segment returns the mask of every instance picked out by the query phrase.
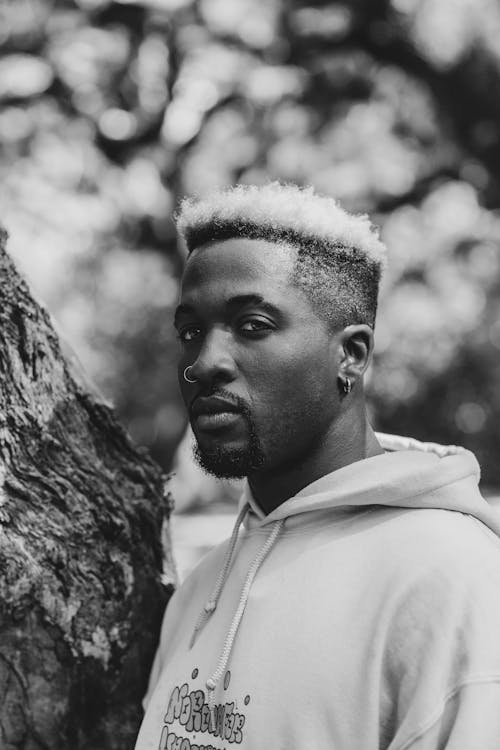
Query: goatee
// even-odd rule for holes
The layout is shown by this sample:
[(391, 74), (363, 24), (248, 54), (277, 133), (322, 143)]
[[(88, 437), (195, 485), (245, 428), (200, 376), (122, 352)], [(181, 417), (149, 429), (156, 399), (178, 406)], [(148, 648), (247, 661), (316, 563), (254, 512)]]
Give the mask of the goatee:
[(263, 465), (264, 461), (264, 456), (260, 448), (260, 446), (249, 444), (247, 448), (229, 449), (219, 446), (215, 446), (209, 450), (201, 448), (196, 441), (193, 446), (193, 452), (195, 459), (201, 468), (209, 474), (222, 479), (237, 479), (245, 477)]
[(215, 444), (209, 448), (200, 446), (195, 440), (193, 447), (193, 453), (196, 461), (204, 471), (218, 478), (229, 479), (237, 479), (245, 477), (262, 466), (265, 461), (265, 456), (252, 419), (247, 409), (242, 409), (242, 414), (248, 429), (248, 440), (246, 446), (239, 448), (228, 448), (223, 445)]

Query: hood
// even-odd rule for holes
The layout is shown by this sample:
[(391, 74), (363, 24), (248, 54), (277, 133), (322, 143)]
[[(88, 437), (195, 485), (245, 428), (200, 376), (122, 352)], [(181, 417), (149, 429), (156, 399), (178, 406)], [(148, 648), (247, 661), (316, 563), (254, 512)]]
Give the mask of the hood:
[(478, 485), (480, 474), (478, 462), (473, 454), (462, 447), (423, 443), (413, 439), (377, 433), (378, 440), (385, 452), (346, 466), (316, 480), (267, 515), (258, 506), (247, 484), (240, 501), (238, 516), (214, 588), (197, 621), (191, 641), (191, 647), (208, 620), (216, 609), (220, 596), (230, 572), (238, 538), (239, 528), (243, 522), (248, 529), (257, 526), (269, 528), (264, 542), (248, 569), (233, 619), (227, 631), (226, 637), (213, 674), (206, 681), (211, 721), (215, 727), (215, 693), (226, 669), (253, 582), (263, 562), (279, 539), (280, 532), (284, 524), (301, 524), (305, 514), (371, 506), (442, 509), (468, 514), (484, 524), (500, 537), (500, 513), (489, 505), (479, 492)]
[(249, 509), (248, 526), (265, 526), (306, 513), (330, 509), (379, 505), (394, 507), (445, 509), (464, 513), (475, 517), (500, 536), (500, 514), (482, 496), (479, 491), (480, 467), (473, 453), (459, 446), (445, 446), (434, 443), (421, 442), (414, 439), (377, 433), (377, 438), (385, 453), (350, 464), (320, 478), (307, 486), (267, 515), (259, 507), (246, 483), (240, 502), (240, 510), (247, 505)]

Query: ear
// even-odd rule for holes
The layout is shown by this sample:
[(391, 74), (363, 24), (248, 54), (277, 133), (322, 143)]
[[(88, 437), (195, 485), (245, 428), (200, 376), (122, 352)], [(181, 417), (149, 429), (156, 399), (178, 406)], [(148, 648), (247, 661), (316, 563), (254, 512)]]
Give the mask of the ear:
[(362, 377), (371, 362), (374, 346), (374, 336), (372, 328), (365, 324), (355, 324), (347, 327), (340, 333), (340, 341), (342, 348), (342, 352), (339, 370), (339, 377), (344, 379), (347, 378), (354, 382)]

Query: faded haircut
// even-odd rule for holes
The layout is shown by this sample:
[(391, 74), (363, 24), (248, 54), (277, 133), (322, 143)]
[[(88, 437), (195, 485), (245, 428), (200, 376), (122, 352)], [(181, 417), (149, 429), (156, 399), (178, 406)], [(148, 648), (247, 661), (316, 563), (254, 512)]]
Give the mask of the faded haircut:
[(291, 246), (298, 251), (291, 281), (301, 288), (309, 298), (317, 314), (336, 328), (342, 328), (353, 323), (366, 323), (374, 328), (380, 279), (386, 260), (386, 248), (379, 238), (377, 231), (366, 215), (354, 215), (344, 210), (334, 199), (316, 194), (312, 187), (302, 188), (295, 185), (274, 182), (262, 186), (240, 185), (216, 192), (203, 199), (186, 199), (182, 202), (176, 218), (178, 232), (186, 244), (189, 253), (199, 247), (215, 241), (238, 238), (257, 239)]

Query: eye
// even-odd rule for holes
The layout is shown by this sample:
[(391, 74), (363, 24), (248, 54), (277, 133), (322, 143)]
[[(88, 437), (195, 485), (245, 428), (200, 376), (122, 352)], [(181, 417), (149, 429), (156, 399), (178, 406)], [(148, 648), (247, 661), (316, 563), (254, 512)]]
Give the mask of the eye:
[(249, 334), (256, 333), (263, 333), (269, 331), (274, 330), (274, 326), (267, 320), (260, 318), (248, 318), (241, 322), (239, 326), (239, 330)]
[(179, 330), (178, 335), (178, 339), (183, 343), (188, 343), (194, 340), (200, 334), (201, 330), (198, 326), (190, 326), (189, 327), (185, 327)]

